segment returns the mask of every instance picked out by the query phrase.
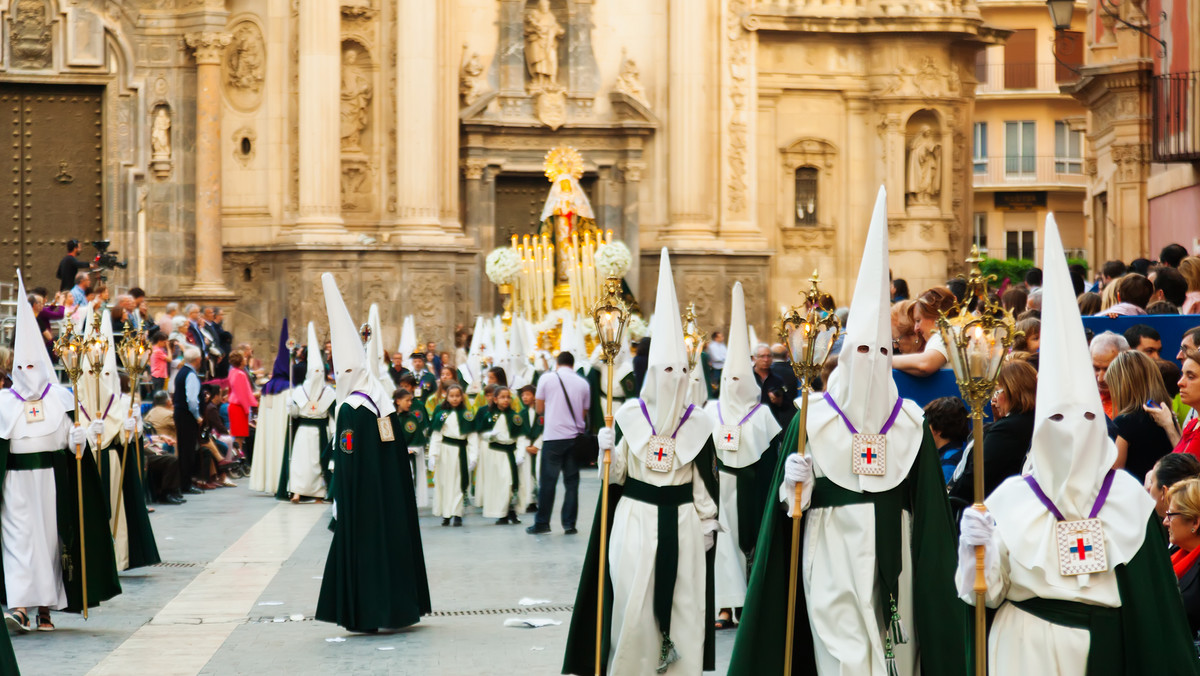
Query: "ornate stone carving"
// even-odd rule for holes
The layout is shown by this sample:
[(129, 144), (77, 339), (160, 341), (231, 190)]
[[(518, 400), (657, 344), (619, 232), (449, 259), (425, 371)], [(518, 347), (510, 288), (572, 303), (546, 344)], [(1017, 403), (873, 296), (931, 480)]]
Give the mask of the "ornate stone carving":
[(170, 131), (171, 127), (171, 121), (169, 109), (166, 105), (159, 105), (154, 110), (151, 128), (151, 169), (157, 179), (165, 179), (170, 175), (172, 164), (171, 158), (172, 152)]
[(450, 325), (446, 316), (447, 286), (453, 283), (444, 271), (418, 271), (411, 274), (406, 285), (410, 292), (405, 295), (414, 303), (414, 320), (422, 336), (448, 336)]
[(623, 58), (618, 77), (614, 87), (614, 91), (624, 94), (649, 109), (649, 102), (640, 79), (639, 69), (635, 61), (623, 53)]
[(618, 168), (622, 173), (623, 182), (628, 183), (637, 183), (641, 181), (643, 177), (643, 173), (646, 167), (645, 162), (635, 161), (626, 161), (619, 164)]
[(552, 85), (547, 89), (536, 94), (535, 112), (538, 119), (553, 130), (556, 130), (566, 122), (567, 107), (565, 90), (559, 85)]
[(12, 5), (12, 17), (10, 21), (10, 40), (13, 65), (25, 69), (48, 69), (52, 63), (52, 42), (51, 9), (48, 0), (15, 0)]
[(827, 176), (832, 176), (832, 171), (837, 153), (837, 148), (831, 143), (822, 139), (807, 137), (797, 140), (782, 150), (783, 167), (785, 174), (792, 175), (798, 167), (811, 166), (819, 169)]
[(726, 159), (728, 163), (726, 185), (730, 215), (743, 216), (748, 212), (747, 188), (745, 177), (747, 173), (748, 136), (748, 119), (753, 113), (745, 110), (749, 100), (747, 75), (750, 70), (749, 61), (750, 46), (747, 33), (741, 24), (741, 17), (748, 10), (746, 0), (729, 0), (726, 24), (729, 53), (728, 69), (730, 109), (727, 131)]
[(342, 211), (354, 212), (370, 212), (373, 208), (373, 176), (374, 172), (369, 162), (362, 158), (343, 158), (341, 182)]
[(463, 61), (460, 70), (460, 94), (463, 106), (469, 107), (479, 100), (486, 88), (486, 79), (484, 75), (484, 67), (478, 52), (468, 52), (468, 46), (463, 44)]
[(469, 158), (461, 161), (460, 164), (465, 179), (470, 180), (478, 180), (482, 178), (487, 165), (487, 161), (479, 158)]
[(834, 250), (835, 238), (834, 228), (821, 226), (813, 227), (806, 226), (801, 228), (781, 228), (781, 240), (785, 251), (816, 251), (825, 252)]
[(1095, 158), (1089, 157), (1084, 160), (1084, 171), (1087, 176), (1094, 177), (1097, 175), (1097, 163)]
[[(101, 66), (105, 65), (104, 19), (98, 14), (82, 7), (72, 7), (69, 11), (69, 21), (67, 25), (67, 63), (72, 66)], [(111, 12), (108, 17), (113, 18)]]
[(934, 136), (932, 128), (928, 125), (923, 125), (909, 146), (909, 154), (907, 167), (906, 193), (909, 205), (935, 205), (941, 189), (941, 145)]
[(256, 154), (256, 133), (254, 129), (250, 127), (242, 127), (233, 134), (232, 139), (234, 147), (233, 151), (233, 155), (242, 167), (249, 167), (253, 160)]
[(361, 135), (369, 123), (369, 106), (374, 91), (369, 72), (357, 63), (359, 50), (351, 46), (343, 50), (340, 119), (341, 145), (343, 152), (361, 152)]
[(1116, 166), (1116, 172), (1115, 177), (1117, 181), (1126, 182), (1140, 182), (1145, 177), (1149, 157), (1146, 147), (1141, 144), (1127, 144), (1123, 145), (1112, 145), (1111, 150), (1113, 161)]
[(186, 46), (194, 51), (195, 60), (198, 65), (206, 64), (213, 65), (220, 65), (224, 49), (232, 43), (232, 34), (225, 32), (197, 32), (183, 35)]
[(919, 68), (915, 69), (903, 65), (893, 73), (884, 77), (876, 96), (917, 96), (925, 98), (935, 98), (947, 96), (954, 97), (961, 96), (963, 89), (961, 77), (955, 68), (946, 69), (940, 68), (932, 56), (924, 56)]
[(565, 33), (565, 29), (557, 20), (550, 8), (549, 0), (539, 0), (538, 5), (526, 12), (524, 20), (525, 56), (530, 78), (531, 93), (542, 90), (558, 83), (558, 41)]
[(254, 22), (244, 21), (237, 24), (232, 31), (232, 39), (225, 66), (226, 95), (235, 106), (246, 111), (256, 108), (261, 101), (261, 94), (265, 77), (266, 48), (261, 31)]

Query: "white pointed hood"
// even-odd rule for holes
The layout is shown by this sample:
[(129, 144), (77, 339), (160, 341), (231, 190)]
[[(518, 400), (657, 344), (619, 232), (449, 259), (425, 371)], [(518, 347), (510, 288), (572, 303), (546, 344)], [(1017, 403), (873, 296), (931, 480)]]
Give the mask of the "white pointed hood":
[[(863, 253), (845, 332), (845, 336), (837, 367), (831, 376), (827, 391), (856, 428), (865, 433), (876, 433), (885, 424), (898, 397), (898, 390), (892, 376), (892, 338), (891, 333), (888, 272), (890, 268), (885, 188), (881, 187), (878, 194)], [(859, 351), (860, 345), (868, 348), (865, 353)]]
[(515, 316), (510, 327), (507, 364), (505, 368), (509, 384), (512, 389), (516, 390), (533, 383), (534, 371), (530, 359), (531, 351), (527, 343), (528, 332), (525, 325), (525, 320), (519, 316)]
[[(338, 405), (347, 404), (355, 408), (365, 405), (380, 416), (387, 415), (395, 410), (390, 395), (371, 374), (362, 341), (332, 274), (323, 273), (322, 282), (329, 322), (333, 365), (335, 372), (335, 389)], [(350, 396), (356, 392), (365, 395), (374, 403), (373, 408), (363, 396)]]
[(477, 316), (473, 328), (471, 341), (465, 362), (458, 367), (460, 375), (467, 384), (468, 388), (477, 390), (482, 387), (482, 364), (487, 339), (486, 325), (482, 316)]
[[(20, 270), (18, 270), (17, 308), (12, 372), (10, 376), (13, 382), (13, 388), (0, 390), (0, 437), (9, 439), (33, 437), (54, 433), (63, 425), (65, 414), (73, 408), (73, 397), (68, 389), (59, 385), (28, 297)], [(45, 420), (38, 423), (25, 423), (22, 398), (27, 401), (42, 400)]]
[(398, 352), (402, 357), (402, 365), (407, 369), (412, 370), (411, 356), (418, 348), (417, 338), (414, 320), (412, 315), (407, 315), (404, 319), (402, 324), (400, 340), (398, 346)]
[(748, 337), (748, 346), (751, 357), (753, 357), (755, 351), (760, 342), (756, 333), (756, 331), (753, 325), (747, 325)]
[(492, 323), (492, 330), (491, 357), (493, 366), (500, 367), (505, 371), (506, 377), (512, 377), (508, 370), (509, 366), (509, 351), (508, 342), (505, 336), (505, 329), (502, 318), (494, 315)]
[(760, 401), (761, 389), (754, 377), (749, 345), (743, 289), (740, 282), (735, 282), (732, 292), (730, 322), (727, 337), (728, 350), (724, 367), (722, 371), (719, 396), (722, 414), (726, 419), (726, 424), (734, 424), (749, 412)]
[[(1058, 228), (1051, 213), (1045, 225), (1044, 274), (1040, 360), (1032, 441), (1024, 472), (1031, 475), (1068, 521), (1089, 518), (1105, 476), (1117, 458), (1117, 449), (1109, 438), (1086, 339)], [(984, 502), (996, 520), (998, 532), (1013, 560), (1040, 576), (1039, 582), (1052, 589), (1040, 593), (1052, 598), (1091, 598), (1119, 604), (1120, 596), (1113, 569), (1130, 561), (1143, 544), (1154, 504), (1139, 479), (1119, 469), (1114, 476), (1109, 495), (1097, 517), (1102, 520), (1108, 573), (1061, 577), (1055, 544), (1057, 519), (1039, 500), (1022, 476), (1009, 477)]]
[(104, 419), (105, 427), (100, 439), (100, 448), (106, 448), (121, 430), (121, 426), (129, 412), (129, 398), (122, 393), (117, 361), (116, 348), (110, 312), (106, 307), (99, 316), (91, 309), (85, 323), (86, 331), (85, 335), (90, 335), (98, 320), (100, 333), (109, 345), (98, 377), (90, 374), (92, 365), (85, 355), (83, 362), (84, 374), (79, 381), (81, 405), (86, 405), (86, 411), (82, 412), (84, 424), (93, 420)]
[[(682, 324), (668, 252), (665, 246), (661, 251), (655, 310), (650, 326), (650, 345), (646, 372), (639, 398), (627, 400), (617, 413), (616, 420), (629, 440), (630, 447), (640, 454), (652, 433), (669, 436), (678, 428), (676, 458), (677, 465), (692, 460), (711, 434), (713, 425), (702, 409), (695, 409), (682, 427), (679, 421), (688, 407), (689, 378)], [(646, 412), (641, 411), (644, 402)]]
[(302, 386), (308, 399), (318, 399), (327, 386), (325, 369), (321, 353), (321, 345), (318, 339), (314, 322), (310, 321), (307, 326), (306, 367), (305, 377)]
[(368, 364), (373, 377), (377, 380), (384, 389), (388, 388), (392, 382), (388, 370), (388, 364), (384, 353), (383, 334), (381, 326), (380, 314), (377, 304), (372, 303), (369, 309), (368, 324), (371, 330), (371, 334), (365, 346), (368, 359)]

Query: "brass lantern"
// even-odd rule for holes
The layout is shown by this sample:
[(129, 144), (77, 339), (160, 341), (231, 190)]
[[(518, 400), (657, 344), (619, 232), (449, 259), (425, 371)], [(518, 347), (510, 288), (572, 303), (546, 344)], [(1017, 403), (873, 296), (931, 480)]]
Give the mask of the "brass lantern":
[(75, 332), (75, 328), (68, 317), (64, 322), (61, 332), (54, 345), (55, 352), (59, 356), (69, 380), (74, 385), (82, 374), (83, 340), (82, 336)]
[(629, 316), (628, 308), (621, 295), (621, 287), (620, 278), (610, 277), (605, 281), (601, 295), (593, 309), (593, 318), (596, 328), (599, 341), (606, 360), (611, 362), (620, 350), (621, 339), (627, 324)]
[(802, 387), (810, 387), (812, 382), (820, 373), (840, 332), (840, 323), (835, 314), (821, 307), (825, 294), (819, 289), (820, 279), (815, 270), (810, 280), (811, 289), (805, 293), (804, 307), (794, 307), (786, 311), (780, 319), (778, 327), (779, 338), (787, 348), (792, 368)]

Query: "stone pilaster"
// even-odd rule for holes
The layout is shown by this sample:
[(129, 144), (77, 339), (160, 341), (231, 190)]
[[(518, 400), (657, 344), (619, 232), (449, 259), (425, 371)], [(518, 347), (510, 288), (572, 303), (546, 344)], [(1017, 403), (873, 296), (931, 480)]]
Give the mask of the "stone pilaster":
[(225, 288), (222, 277), (221, 194), (221, 60), (224, 49), (233, 39), (227, 32), (209, 31), (190, 33), (184, 36), (186, 45), (193, 50), (197, 66), (195, 173), (195, 278), (188, 295), (213, 299), (230, 296), (230, 292)]
[(437, 4), (421, 0), (397, 0), (396, 128), (402, 131), (402, 140), (397, 145), (397, 234), (407, 239), (412, 235), (440, 236), (439, 207), (439, 167), (455, 158), (438, 155), (440, 140), (436, 114), (439, 108), (438, 85), (438, 39)]
[(714, 76), (712, 69), (712, 42), (717, 37), (713, 28), (711, 3), (691, 0), (669, 0), (668, 51), (670, 79), (668, 85), (668, 223), (663, 236), (675, 246), (713, 246), (716, 234), (716, 164), (714, 114), (715, 107)]
[(341, 59), (340, 35), (341, 18), (338, 0), (300, 0), (298, 20), (299, 64), (298, 149), (299, 173), (298, 218), (292, 234), (296, 240), (309, 242), (338, 240), (345, 236), (341, 207), (340, 181), (341, 173), (340, 105)]

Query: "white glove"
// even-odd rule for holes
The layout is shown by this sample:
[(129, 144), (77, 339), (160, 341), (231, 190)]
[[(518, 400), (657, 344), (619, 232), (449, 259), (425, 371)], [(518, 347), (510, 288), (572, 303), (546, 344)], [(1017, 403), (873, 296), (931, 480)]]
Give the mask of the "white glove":
[(299, 417), (299, 409), (298, 405), (294, 402), (289, 402), (288, 407), (288, 413), (289, 417)]
[[(975, 601), (974, 585), (976, 570), (976, 559), (975, 548), (981, 545), (985, 547), (984, 565), (986, 574), (995, 570), (998, 563), (998, 553), (993, 541), (996, 525), (990, 514), (969, 507), (963, 511), (960, 523), (960, 534), (958, 552), (958, 564), (956, 572), (956, 585), (960, 598), (973, 605)], [(992, 575), (988, 574), (990, 589), (992, 585)]]
[(81, 426), (74, 426), (69, 432), (69, 442), (73, 451), (78, 448), (86, 444), (87, 438), (87, 429)]
[(519, 467), (523, 465), (525, 458), (526, 453), (518, 449), (514, 454), (515, 460), (515, 464)]
[(98, 447), (99, 439), (104, 429), (104, 422), (101, 420), (94, 420), (87, 426), (87, 436), (89, 441), (94, 447)]
[(615, 430), (611, 427), (604, 427), (598, 432), (597, 436), (598, 446), (600, 451), (610, 450), (615, 447)]
[(715, 539), (716, 533), (724, 530), (716, 518), (712, 519), (706, 519), (701, 522), (702, 531), (704, 535), (705, 547), (706, 552), (712, 550), (715, 545)]
[(496, 436), (496, 432), (494, 429), (483, 433), (481, 436), (484, 441), (489, 442), (495, 440)]
[(793, 491), (796, 484), (808, 482), (812, 476), (812, 464), (810, 459), (798, 453), (792, 453), (785, 459), (785, 481), (792, 485)]
[(125, 420), (123, 424), (124, 431), (130, 433), (134, 432), (137, 427), (137, 418), (131, 417)]

